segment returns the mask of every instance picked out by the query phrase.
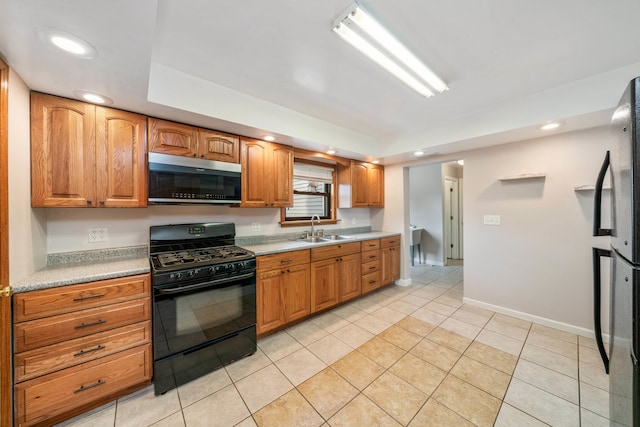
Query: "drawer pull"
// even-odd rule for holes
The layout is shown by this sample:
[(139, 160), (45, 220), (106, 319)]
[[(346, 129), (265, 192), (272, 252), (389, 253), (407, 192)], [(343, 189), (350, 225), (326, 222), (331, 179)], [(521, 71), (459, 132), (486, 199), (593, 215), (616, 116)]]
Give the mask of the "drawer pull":
[(369, 281), (369, 284), (373, 284), (377, 282), (377, 280), (373, 280)]
[(376, 269), (376, 267), (374, 266), (370, 266), (369, 269), (372, 270)]
[(74, 393), (78, 393), (96, 387), (100, 385), (106, 384), (106, 382), (102, 380), (98, 380), (96, 383), (85, 386), (84, 385), (80, 387), (80, 388), (73, 391)]
[(77, 353), (76, 353), (72, 356), (76, 357), (80, 356), (96, 351), (106, 348), (104, 345), (99, 345), (95, 347), (87, 350), (82, 350)]
[(82, 296), (74, 298), (73, 301), (80, 301), (88, 299), (96, 298), (105, 296), (105, 294), (103, 293), (98, 293), (100, 294), (95, 294)]
[(292, 259), (283, 259), (279, 262), (283, 263), (287, 263), (292, 262)]
[(378, 257), (375, 255), (371, 255), (370, 254), (369, 259), (373, 259)]
[(107, 321), (102, 319), (94, 322), (87, 323), (83, 323), (74, 327), (76, 329), (84, 328), (85, 327), (92, 326), (104, 323)]

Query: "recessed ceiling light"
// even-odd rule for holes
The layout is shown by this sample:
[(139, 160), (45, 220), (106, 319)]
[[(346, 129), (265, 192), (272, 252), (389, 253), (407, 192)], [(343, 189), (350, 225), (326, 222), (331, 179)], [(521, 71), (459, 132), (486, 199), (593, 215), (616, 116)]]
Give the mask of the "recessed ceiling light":
[(380, 162), (380, 161), (376, 159), (377, 160), (373, 160), (371, 163), (375, 164), (379, 164)]
[(74, 94), (79, 97), (86, 101), (96, 104), (105, 105), (109, 105), (113, 103), (111, 99), (103, 95), (98, 94), (93, 92), (79, 90), (75, 90)]
[(458, 160), (457, 163), (458, 165), (463, 166), (464, 164), (464, 160), (462, 159), (460, 160)]
[(266, 135), (265, 137), (264, 135), (264, 140), (268, 141), (272, 142), (270, 141), (275, 141), (275, 137), (271, 135)]
[(37, 35), (44, 41), (51, 46), (78, 57), (87, 58), (94, 58), (98, 56), (98, 52), (91, 44), (79, 37), (64, 31), (55, 28), (47, 27), (40, 27), (35, 30)]
[(561, 124), (560, 122), (550, 122), (540, 126), (540, 129), (545, 130), (550, 130), (558, 128)]
[(328, 149), (326, 152), (327, 154), (332, 155), (336, 153), (337, 152), (333, 149)]
[(418, 156), (417, 157), (425, 155), (424, 154), (424, 152), (420, 150), (414, 152), (414, 156)]

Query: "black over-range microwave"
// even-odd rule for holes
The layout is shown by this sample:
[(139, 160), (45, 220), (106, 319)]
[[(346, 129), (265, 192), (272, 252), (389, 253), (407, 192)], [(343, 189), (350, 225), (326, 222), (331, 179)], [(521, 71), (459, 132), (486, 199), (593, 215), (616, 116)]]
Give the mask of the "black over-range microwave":
[(148, 200), (150, 204), (236, 204), (241, 202), (241, 165), (239, 164), (156, 153), (148, 153), (149, 173), (148, 177), (149, 187)]

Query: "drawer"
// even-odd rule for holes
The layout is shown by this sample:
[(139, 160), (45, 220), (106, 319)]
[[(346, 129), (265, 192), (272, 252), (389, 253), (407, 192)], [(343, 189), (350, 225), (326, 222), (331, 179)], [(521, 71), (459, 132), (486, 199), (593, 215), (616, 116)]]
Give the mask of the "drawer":
[(148, 274), (93, 282), (84, 284), (64, 286), (49, 289), (16, 294), (13, 298), (14, 311), (14, 322), (18, 322), (90, 308), (139, 298), (150, 297), (150, 280)]
[(131, 349), (18, 384), (15, 387), (15, 403), (17, 424), (21, 426), (30, 426), (44, 421), (73, 410), (77, 408), (108, 397), (128, 388), (143, 384), (151, 379), (152, 371), (151, 344), (145, 344)]
[(373, 273), (366, 274), (362, 276), (361, 286), (363, 294), (378, 288), (381, 284), (380, 276), (380, 272), (375, 272)]
[(151, 342), (151, 321), (142, 322), (68, 341), (15, 354), (14, 359), (14, 382), (20, 382), (83, 363), (143, 344)]
[(387, 248), (392, 246), (396, 246), (400, 245), (400, 236), (391, 236), (393, 237), (389, 237), (381, 238), (381, 248)]
[(320, 247), (311, 249), (311, 260), (314, 261), (322, 260), (337, 257), (361, 252), (360, 251), (360, 242), (353, 242), (349, 243), (344, 243), (325, 246)]
[(14, 352), (20, 352), (81, 337), (150, 319), (150, 297), (137, 300), (84, 310), (78, 312), (63, 314), (42, 319), (38, 319), (20, 323), (14, 324)]
[(267, 271), (289, 266), (302, 264), (310, 262), (310, 249), (293, 251), (267, 255), (259, 256), (256, 258), (257, 264), (257, 269), (261, 271)]
[(362, 262), (365, 263), (375, 261), (380, 259), (380, 254), (379, 250), (374, 250), (370, 251), (362, 252)]
[(362, 252), (369, 251), (380, 248), (380, 239), (371, 239), (373, 240), (369, 240), (363, 241), (361, 243), (361, 250)]
[(381, 261), (378, 260), (369, 262), (365, 263), (362, 263), (362, 270), (361, 268), (362, 275), (379, 271), (380, 269), (380, 262)]

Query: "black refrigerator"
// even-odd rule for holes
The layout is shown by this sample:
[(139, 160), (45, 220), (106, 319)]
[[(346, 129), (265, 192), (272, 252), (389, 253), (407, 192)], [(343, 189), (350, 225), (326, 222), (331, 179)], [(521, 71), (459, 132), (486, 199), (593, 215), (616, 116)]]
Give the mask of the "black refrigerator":
[[(609, 373), (611, 425), (640, 427), (640, 367), (637, 360), (640, 355), (640, 241), (640, 76), (630, 82), (620, 101), (612, 119), (612, 131), (615, 136), (613, 148), (607, 154), (596, 184), (594, 223), (594, 235), (611, 235), (611, 247), (609, 251), (594, 248), (594, 274), (598, 274), (600, 256), (611, 256), (610, 335), (608, 358), (603, 346), (598, 316), (596, 311), (596, 337), (605, 366)], [(604, 176), (608, 165), (611, 182), (611, 230), (600, 229), (601, 196)], [(595, 287), (596, 306), (599, 303), (599, 288)]]

